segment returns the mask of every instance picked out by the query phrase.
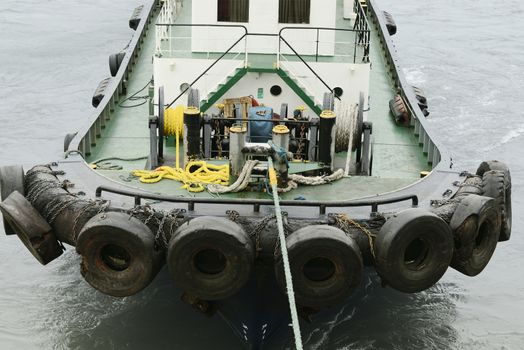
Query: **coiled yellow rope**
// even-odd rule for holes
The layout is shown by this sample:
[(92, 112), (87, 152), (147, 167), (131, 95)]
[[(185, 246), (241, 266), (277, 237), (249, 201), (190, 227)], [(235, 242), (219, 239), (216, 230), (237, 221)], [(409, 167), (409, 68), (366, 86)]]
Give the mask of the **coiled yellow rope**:
[(184, 183), (182, 187), (190, 192), (201, 192), (205, 190), (205, 184), (229, 185), (229, 168), (228, 164), (222, 165), (217, 165), (209, 164), (204, 161), (191, 161), (186, 165), (185, 169), (181, 169), (179, 165), (179, 140), (183, 137), (184, 117), (185, 106), (178, 106), (175, 108), (169, 108), (165, 110), (164, 117), (164, 136), (176, 136), (176, 162), (175, 167), (163, 166), (151, 171), (147, 170), (136, 170), (131, 173), (138, 178), (143, 183), (156, 183), (164, 179), (170, 179)]
[(183, 120), (184, 116), (184, 111), (185, 107), (180, 105), (179, 105), (174, 108), (166, 108), (164, 115), (164, 135), (169, 136), (174, 136), (178, 134), (182, 139), (183, 135), (183, 130), (184, 124)]
[(209, 164), (204, 161), (191, 161), (186, 165), (185, 169), (175, 168), (167, 166), (162, 166), (152, 171), (144, 170), (136, 170), (132, 172), (133, 175), (139, 177), (141, 182), (146, 183), (155, 183), (160, 181), (163, 179), (170, 179), (184, 183), (182, 187), (190, 192), (201, 192), (205, 190), (205, 184), (212, 184), (229, 185), (229, 167), (227, 164), (221, 165), (217, 165)]

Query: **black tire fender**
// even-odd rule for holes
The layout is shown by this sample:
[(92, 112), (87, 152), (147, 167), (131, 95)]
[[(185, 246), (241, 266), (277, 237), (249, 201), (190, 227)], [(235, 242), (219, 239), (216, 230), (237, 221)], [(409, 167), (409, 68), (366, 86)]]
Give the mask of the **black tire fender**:
[[(509, 240), (511, 236), (512, 220), (511, 189), (511, 176), (509, 168), (505, 163), (494, 160), (490, 161), (486, 161), (481, 163), (477, 170), (477, 175), (482, 176), (483, 178), (483, 195), (494, 198), (497, 201), (501, 208), (501, 218), (502, 222), (501, 227), (501, 232), (499, 237), (499, 241), (505, 241)], [(498, 174), (492, 173), (494, 171), (498, 171)]]
[(118, 72), (122, 62), (125, 56), (125, 52), (118, 52), (120, 53), (110, 55), (109, 58), (109, 65), (111, 76), (114, 77), (116, 76)]
[(64, 249), (57, 240), (51, 227), (47, 222), (23, 195), (17, 191), (13, 191), (0, 205), (0, 208), (5, 220), (34, 257), (43, 265), (45, 265), (62, 255)]
[(82, 255), (81, 272), (87, 282), (102, 293), (117, 297), (126, 297), (137, 293), (147, 287), (157, 274), (164, 262), (164, 253), (155, 249), (155, 241), (153, 233), (144, 223), (126, 213), (118, 212), (108, 212), (96, 215), (85, 224), (78, 236), (76, 247), (78, 253)]
[[(294, 232), (286, 238), (286, 244), (288, 251), (296, 301), (300, 305), (316, 309), (327, 307), (343, 302), (360, 285), (363, 266), (361, 253), (355, 240), (336, 227), (325, 225), (311, 225), (300, 229)], [(282, 291), (286, 292), (286, 284), (282, 258), (278, 253), (275, 268), (276, 279)]]
[(237, 224), (225, 218), (206, 216), (201, 216), (181, 225), (174, 234), (169, 243), (167, 261), (168, 267), (176, 285), (185, 291), (203, 300), (221, 300), (236, 294), (246, 284), (250, 277), (255, 256), (254, 246), (253, 242), (246, 232)]
[(484, 269), (490, 260), (495, 250), (500, 232), (500, 214), (498, 206), (494, 199), (473, 194), (464, 197), (457, 207), (451, 219), (450, 224), (454, 238), (455, 247), (451, 264), (452, 268), (468, 276), (476, 276)]
[(71, 142), (77, 134), (77, 132), (75, 133), (69, 133), (65, 135), (64, 140), (64, 152), (67, 152), (69, 150), (69, 146)]
[[(7, 199), (12, 192), (17, 191), (21, 194), (25, 195), (24, 179), (25, 179), (23, 167), (20, 165), (16, 165), (12, 166), (4, 166), (0, 167), (0, 201), (3, 201)], [(5, 218), (3, 220), (4, 228), (6, 235), (12, 235), (16, 234), (16, 233)]]
[(416, 208), (412, 208), (399, 212), (387, 220), (380, 230), (374, 244), (376, 260), (376, 268), (383, 281), (399, 291), (410, 293), (420, 292), (434, 285), (445, 273), (451, 261), (453, 250), (453, 239), (451, 229), (445, 221), (436, 215), (425, 210)]

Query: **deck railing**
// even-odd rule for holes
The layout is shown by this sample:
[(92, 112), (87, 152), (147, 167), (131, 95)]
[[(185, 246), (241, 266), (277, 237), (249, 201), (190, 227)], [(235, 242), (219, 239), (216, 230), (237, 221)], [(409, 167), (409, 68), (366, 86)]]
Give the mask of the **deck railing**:
[(71, 153), (78, 152), (84, 156), (89, 156), (91, 153), (91, 148), (96, 146), (97, 140), (101, 137), (102, 131), (110, 120), (117, 105), (122, 97), (125, 93), (130, 74), (139, 57), (144, 45), (144, 39), (154, 19), (158, 13), (158, 9), (160, 4), (160, 0), (147, 0), (143, 10), (140, 22), (131, 41), (124, 50), (125, 54), (119, 69), (115, 77), (113, 77), (107, 87), (103, 98), (84, 124), (69, 143), (63, 146), (67, 146), (66, 157)]
[[(161, 45), (156, 54), (161, 57), (170, 57), (179, 55), (183, 52), (189, 52), (193, 54), (204, 54), (203, 58), (216, 59), (189, 84), (185, 90), (180, 92), (166, 107), (172, 106), (177, 101), (192, 87), (209, 73), (221, 60), (242, 60), (245, 68), (250, 66), (249, 58), (251, 53), (248, 46), (248, 38), (259, 37), (274, 38), (274, 45), (275, 68), (279, 69), (282, 61), (291, 61), (302, 62), (305, 66), (330, 93), (334, 91), (308, 62), (318, 62), (320, 57), (349, 57), (349, 62), (357, 63), (357, 49), (359, 45), (364, 47), (361, 62), (369, 62), (369, 29), (352, 29), (317, 27), (283, 27), (278, 34), (262, 33), (250, 33), (244, 25), (198, 24), (186, 24), (158, 23), (157, 28), (157, 37), (167, 31), (169, 43)], [(230, 46), (220, 51), (200, 51), (192, 52), (191, 43), (187, 46), (189, 50), (179, 50), (181, 40), (192, 40), (192, 35), (176, 36), (172, 34), (175, 28), (187, 28), (192, 30), (196, 28), (205, 28), (205, 27), (217, 30), (237, 30), (237, 35), (234, 39), (230, 39)], [(319, 47), (322, 43), (319, 39), (323, 32), (333, 33), (333, 38), (339, 33), (354, 35), (353, 48), (344, 52), (328, 54), (323, 54)], [(311, 31), (316, 32), (315, 51), (300, 52), (294, 46), (284, 35), (286, 31)], [(346, 44), (350, 42), (333, 41), (333, 44)], [(359, 43), (360, 38), (364, 38), (368, 41)], [(265, 56), (271, 55), (270, 51), (266, 51)], [(238, 30), (244, 32), (238, 37)], [(179, 40), (178, 44), (173, 40)]]
[(371, 36), (370, 27), (365, 11), (360, 0), (354, 0), (354, 10), (356, 17), (353, 28), (356, 32), (355, 33), (356, 35), (355, 42), (363, 47), (364, 54), (363, 61), (369, 62), (370, 36)]
[(443, 158), (447, 156), (441, 145), (438, 145), (437, 135), (431, 131), (425, 117), (416, 102), (417, 100), (414, 93), (413, 88), (406, 80), (398, 63), (398, 58), (384, 20), (382, 12), (378, 11), (375, 5), (375, 0), (367, 0), (369, 9), (374, 14), (373, 18), (378, 21), (375, 24), (378, 29), (380, 42), (379, 43), (383, 50), (386, 60), (386, 65), (392, 78), (394, 84), (404, 101), (412, 117), (411, 121), (413, 128), (414, 135), (418, 138), (419, 145), (422, 146), (423, 153), (427, 155), (428, 164), (431, 164), (433, 169), (437, 167)]

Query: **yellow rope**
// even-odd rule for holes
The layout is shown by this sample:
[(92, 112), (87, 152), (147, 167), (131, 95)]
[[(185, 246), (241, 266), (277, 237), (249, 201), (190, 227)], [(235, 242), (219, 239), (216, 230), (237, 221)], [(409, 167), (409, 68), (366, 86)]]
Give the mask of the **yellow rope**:
[(146, 170), (136, 170), (131, 173), (138, 178), (143, 183), (156, 183), (164, 179), (170, 179), (184, 183), (182, 187), (190, 192), (201, 192), (205, 190), (204, 184), (212, 184), (229, 185), (229, 167), (227, 164), (223, 165), (217, 165), (209, 164), (204, 161), (191, 161), (186, 165), (185, 169), (181, 169), (179, 163), (179, 141), (183, 138), (184, 116), (185, 106), (178, 106), (175, 108), (169, 108), (165, 110), (164, 119), (164, 134), (167, 136), (175, 136), (176, 143), (175, 147), (176, 153), (176, 157), (175, 168), (167, 166), (162, 166), (152, 171)]
[(229, 167), (227, 164), (223, 165), (217, 165), (209, 164), (204, 161), (190, 161), (185, 168), (186, 169), (175, 168), (167, 166), (162, 166), (152, 171), (144, 170), (136, 170), (131, 173), (135, 176), (139, 177), (141, 182), (146, 183), (155, 183), (160, 181), (163, 179), (170, 179), (184, 183), (182, 187), (190, 192), (201, 192), (205, 190), (204, 184), (212, 184), (229, 185)]
[(166, 108), (164, 115), (164, 135), (169, 136), (173, 136), (177, 134), (179, 135), (183, 135), (183, 130), (184, 124), (183, 120), (185, 107), (180, 105), (179, 105), (174, 108)]

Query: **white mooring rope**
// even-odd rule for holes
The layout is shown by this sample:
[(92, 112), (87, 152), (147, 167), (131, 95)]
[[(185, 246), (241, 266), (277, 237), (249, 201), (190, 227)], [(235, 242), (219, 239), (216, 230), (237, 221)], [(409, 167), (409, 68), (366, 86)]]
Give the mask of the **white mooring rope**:
[(272, 189), (275, 208), (275, 215), (276, 215), (280, 246), (284, 267), (286, 286), (291, 315), (292, 325), (296, 348), (298, 350), (303, 350), (300, 328), (295, 300), (292, 278), (285, 237), (283, 225), (282, 215), (279, 202), (278, 193), (276, 173), (274, 169), (272, 159), (268, 157), (268, 165), (269, 179)]

